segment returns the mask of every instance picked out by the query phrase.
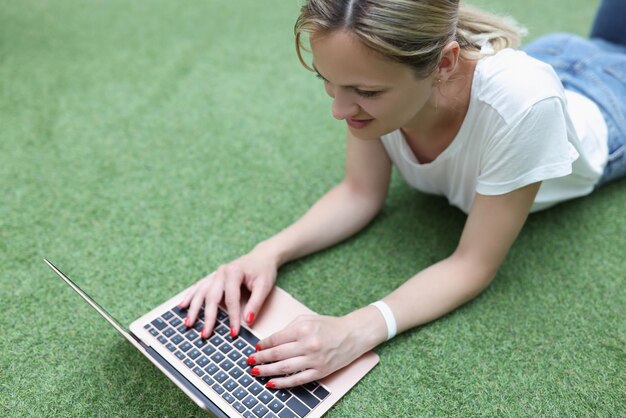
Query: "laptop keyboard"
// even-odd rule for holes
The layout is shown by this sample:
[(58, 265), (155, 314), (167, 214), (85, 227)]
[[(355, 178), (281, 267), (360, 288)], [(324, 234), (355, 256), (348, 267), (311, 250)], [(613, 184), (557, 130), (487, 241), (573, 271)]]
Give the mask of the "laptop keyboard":
[(316, 382), (289, 389), (277, 390), (266, 389), (264, 385), (271, 379), (264, 377), (256, 377), (250, 374), (251, 367), (246, 363), (247, 358), (256, 352), (255, 347), (259, 340), (250, 330), (241, 326), (239, 336), (234, 339), (230, 336), (230, 327), (227, 313), (219, 307), (213, 334), (205, 341), (199, 336), (204, 324), (204, 313), (201, 311), (193, 327), (187, 328), (183, 323), (188, 311), (175, 307), (144, 326), (153, 336), (208, 385), (216, 393), (237, 410), (244, 418), (303, 418), (324, 399), (329, 395), (328, 391)]

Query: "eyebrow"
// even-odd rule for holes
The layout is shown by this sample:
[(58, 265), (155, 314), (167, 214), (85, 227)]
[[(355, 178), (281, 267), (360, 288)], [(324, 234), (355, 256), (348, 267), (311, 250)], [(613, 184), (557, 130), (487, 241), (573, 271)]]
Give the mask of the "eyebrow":
[[(373, 89), (384, 90), (388, 89), (388, 87), (382, 86), (362, 85), (361, 86), (355, 85), (345, 85), (340, 87), (357, 89), (364, 88)], [(316, 73), (325, 80), (327, 80), (318, 70), (314, 63), (313, 62), (312, 66)]]

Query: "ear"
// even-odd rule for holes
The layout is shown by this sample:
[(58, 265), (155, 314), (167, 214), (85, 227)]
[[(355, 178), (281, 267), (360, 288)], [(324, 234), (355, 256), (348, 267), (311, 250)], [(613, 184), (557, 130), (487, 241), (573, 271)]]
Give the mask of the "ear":
[(444, 81), (450, 78), (451, 75), (455, 72), (457, 68), (459, 63), (460, 49), (459, 43), (455, 41), (451, 41), (442, 49), (442, 55), (437, 68), (437, 77)]

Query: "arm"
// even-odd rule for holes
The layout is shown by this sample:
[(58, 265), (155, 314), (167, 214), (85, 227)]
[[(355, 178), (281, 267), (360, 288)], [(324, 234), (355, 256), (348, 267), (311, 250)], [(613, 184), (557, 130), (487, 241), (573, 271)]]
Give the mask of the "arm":
[[(539, 182), (500, 196), (489, 196), (477, 195), (469, 215), (457, 248), (451, 256), (421, 271), (384, 299), (393, 312), (400, 332), (431, 321), (447, 313), (476, 296), (489, 285), (524, 223), (539, 188)], [(302, 317), (286, 329), (260, 342), (262, 350), (255, 355), (254, 362), (270, 363), (257, 368), (258, 374), (268, 376), (283, 375), (299, 370), (304, 370), (291, 376), (272, 379), (271, 384), (275, 387), (287, 387), (302, 384), (325, 376), (346, 365), (384, 341), (387, 336), (386, 325), (381, 314), (375, 307), (368, 306), (340, 318), (326, 317)]]

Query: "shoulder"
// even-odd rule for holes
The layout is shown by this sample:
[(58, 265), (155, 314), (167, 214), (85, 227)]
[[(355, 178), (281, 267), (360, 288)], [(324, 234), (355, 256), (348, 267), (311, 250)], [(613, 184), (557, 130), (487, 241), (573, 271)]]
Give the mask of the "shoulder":
[(474, 76), (475, 80), (473, 84), (476, 91), (471, 95), (477, 100), (491, 107), (506, 121), (516, 120), (536, 104), (548, 98), (557, 98), (564, 102), (564, 89), (557, 75), (551, 66), (531, 57), (522, 51), (507, 48), (492, 56), (486, 57), (478, 61)]

